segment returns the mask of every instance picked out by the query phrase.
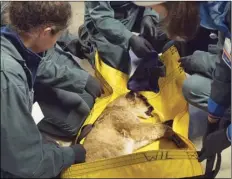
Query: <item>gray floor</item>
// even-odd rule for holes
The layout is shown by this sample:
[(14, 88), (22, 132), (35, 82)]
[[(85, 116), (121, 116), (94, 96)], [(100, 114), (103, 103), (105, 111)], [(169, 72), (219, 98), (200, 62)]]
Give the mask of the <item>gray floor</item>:
[[(194, 140), (193, 141), (197, 148), (200, 149), (201, 147), (201, 136), (204, 132), (206, 124), (206, 113), (200, 111), (192, 106), (190, 106), (190, 121), (191, 129), (190, 127), (191, 134), (190, 138)], [(71, 2), (73, 11), (73, 17), (72, 22), (70, 28), (70, 32), (75, 33), (77, 32), (78, 28), (83, 22), (84, 13), (84, 9), (83, 2)], [(222, 166), (220, 172), (217, 177), (218, 178), (231, 178), (231, 148), (226, 149), (222, 154)], [(92, 71), (87, 62), (83, 60), (82, 65), (82, 66), (89, 71)]]

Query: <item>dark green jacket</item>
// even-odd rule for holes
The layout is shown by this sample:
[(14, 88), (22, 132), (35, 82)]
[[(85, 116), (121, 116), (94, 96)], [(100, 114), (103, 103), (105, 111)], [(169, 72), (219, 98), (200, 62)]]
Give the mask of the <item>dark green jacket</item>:
[[(67, 32), (63, 34), (62, 38), (59, 39), (54, 48), (52, 48), (45, 53), (40, 63), (38, 68), (36, 82), (39, 83), (53, 87), (58, 88), (69, 91), (78, 93), (82, 93), (87, 81), (89, 74), (80, 67), (79, 65), (69, 53), (62, 50), (59, 44), (67, 44), (72, 40), (74, 40), (78, 38), (74, 36), (68, 32)], [(5, 19), (4, 19), (9, 4), (8, 2), (1, 2), (1, 26), (7, 25)]]
[[(133, 34), (130, 30), (132, 27), (129, 28), (124, 25), (130, 23), (129, 21), (141, 21), (141, 19), (134, 20), (134, 16), (136, 19), (141, 7), (137, 6), (131, 1), (85, 1), (85, 25), (92, 35), (99, 33), (105, 37), (109, 42), (115, 45), (118, 45), (124, 49), (128, 49), (129, 40)], [(157, 13), (150, 8), (145, 8), (144, 13), (143, 11), (142, 17), (149, 15), (154, 17), (158, 21), (159, 17)], [(130, 25), (134, 25), (133, 23)]]
[[(15, 176), (23, 178), (31, 177), (36, 178), (49, 178), (57, 176), (61, 171), (63, 169), (73, 164), (75, 159), (75, 155), (73, 149), (69, 147), (59, 147), (54, 144), (43, 142), (42, 137), (31, 115), (31, 111), (33, 102), (33, 82), (34, 78), (33, 73), (28, 67), (26, 63), (26, 58), (30, 56), (30, 53), (23, 51), (17, 43), (14, 43), (14, 39), (1, 33), (1, 177), (10, 177)], [(56, 71), (56, 77), (61, 80), (61, 71)], [(66, 80), (66, 76), (62, 80)]]
[(82, 93), (85, 88), (89, 75), (89, 73), (82, 69), (79, 65), (74, 59), (71, 55), (71, 54), (62, 50), (60, 46), (56, 43), (55, 47), (48, 50), (42, 60), (39, 66), (37, 74), (36, 82), (56, 88), (62, 89), (65, 90), (76, 93)]

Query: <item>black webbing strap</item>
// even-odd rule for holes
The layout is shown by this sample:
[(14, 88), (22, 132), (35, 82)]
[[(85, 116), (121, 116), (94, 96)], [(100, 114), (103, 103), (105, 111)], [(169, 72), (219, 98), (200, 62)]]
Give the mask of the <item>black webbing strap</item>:
[[(220, 170), (221, 166), (221, 153), (218, 153), (206, 159), (206, 163), (205, 174), (197, 176), (189, 177), (184, 178), (184, 179), (197, 178), (215, 178)], [(220, 122), (219, 129), (225, 128), (225, 127), (227, 128), (231, 122), (230, 121), (226, 121), (222, 120)], [(216, 159), (216, 165), (214, 171), (213, 169), (215, 162)], [(200, 155), (200, 151), (198, 151), (198, 156)]]
[[(207, 158), (206, 165), (205, 174), (196, 176), (188, 177), (180, 178), (183, 179), (189, 179), (204, 178), (215, 178), (220, 170), (221, 166), (221, 153), (219, 153), (217, 154), (213, 156), (208, 159)], [(214, 170), (213, 171), (214, 162), (215, 164), (216, 155), (217, 155), (216, 166)], [(199, 152), (198, 153), (199, 155)]]
[(81, 132), (77, 139), (75, 143), (78, 144), (76, 143), (80, 143), (81, 140), (87, 136), (94, 126), (93, 124), (88, 124), (84, 126), (83, 126), (81, 130)]

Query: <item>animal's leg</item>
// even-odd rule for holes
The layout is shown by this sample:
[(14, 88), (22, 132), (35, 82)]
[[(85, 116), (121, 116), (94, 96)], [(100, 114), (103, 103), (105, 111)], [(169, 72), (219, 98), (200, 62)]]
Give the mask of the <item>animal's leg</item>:
[[(179, 148), (184, 148), (186, 145), (184, 141), (168, 126), (161, 123), (155, 124), (145, 123), (141, 123), (136, 125), (135, 126), (131, 131), (130, 133), (132, 138), (138, 143), (142, 143), (140, 145), (144, 146), (152, 142), (161, 138), (166, 138), (173, 141)], [(144, 143), (146, 143), (145, 145), (141, 145)], [(148, 142), (143, 142), (146, 141)]]
[(143, 141), (149, 140), (150, 142), (151, 140), (153, 141), (165, 136), (164, 135), (168, 132), (169, 127), (165, 125), (159, 123), (159, 124), (141, 123), (139, 123), (134, 125), (130, 132), (131, 137), (136, 141), (138, 142)]
[(154, 124), (144, 123), (140, 123), (135, 125), (134, 125), (131, 131), (130, 130), (131, 139), (132, 137), (135, 141), (135, 143), (133, 149), (134, 150), (136, 150), (147, 145), (160, 138), (164, 136), (167, 130), (166, 126), (161, 124)]
[(133, 151), (134, 151), (149, 144), (153, 141), (151, 140), (144, 140), (142, 141), (141, 141), (137, 142), (139, 141), (135, 142), (135, 143), (133, 147)]

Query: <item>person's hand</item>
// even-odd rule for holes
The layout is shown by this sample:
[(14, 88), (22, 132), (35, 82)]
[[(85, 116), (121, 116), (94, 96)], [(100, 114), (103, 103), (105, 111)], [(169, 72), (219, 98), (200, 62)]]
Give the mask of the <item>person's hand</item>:
[(185, 72), (191, 75), (195, 72), (195, 70), (192, 65), (194, 63), (190, 62), (194, 59), (192, 59), (192, 55), (188, 55), (190, 56), (181, 57), (178, 61), (179, 62), (181, 67), (183, 68)]
[(156, 39), (158, 35), (158, 33), (156, 27), (157, 22), (150, 16), (146, 16), (142, 19), (141, 23), (141, 27), (140, 34), (141, 35), (146, 38), (149, 39)]
[(218, 130), (219, 128), (219, 126), (220, 118), (214, 119), (209, 116), (208, 115), (207, 126), (206, 131), (204, 136), (203, 139), (203, 140), (206, 139), (206, 138), (209, 134)]
[(190, 60), (191, 62), (192, 56), (193, 55), (190, 55), (188, 56), (182, 57), (177, 61), (181, 64), (179, 65), (184, 68), (186, 65), (187, 64), (188, 64)]
[(134, 52), (137, 57), (142, 58), (146, 56), (146, 55), (154, 50), (152, 46), (147, 40), (142, 37), (134, 35), (130, 38), (129, 43), (130, 45), (133, 52)]
[(174, 45), (174, 47), (176, 42), (172, 40), (171, 40), (166, 43), (164, 45), (162, 49), (162, 53), (166, 53), (165, 52), (170, 49), (170, 47)]
[(80, 144), (76, 144), (71, 146), (70, 147), (74, 150), (75, 156), (75, 163), (81, 163), (85, 162), (86, 155), (86, 151), (82, 145)]
[(85, 90), (94, 98), (102, 96), (100, 95), (104, 93), (102, 84), (100, 82), (98, 79), (93, 77), (94, 76), (89, 75), (85, 88)]
[(211, 157), (217, 153), (221, 153), (224, 149), (228, 148), (231, 144), (231, 143), (228, 139), (226, 133), (226, 129), (221, 129), (209, 134), (206, 138), (203, 143), (203, 147), (199, 154), (199, 159), (198, 157), (199, 162), (201, 162), (206, 159), (210, 157)]

